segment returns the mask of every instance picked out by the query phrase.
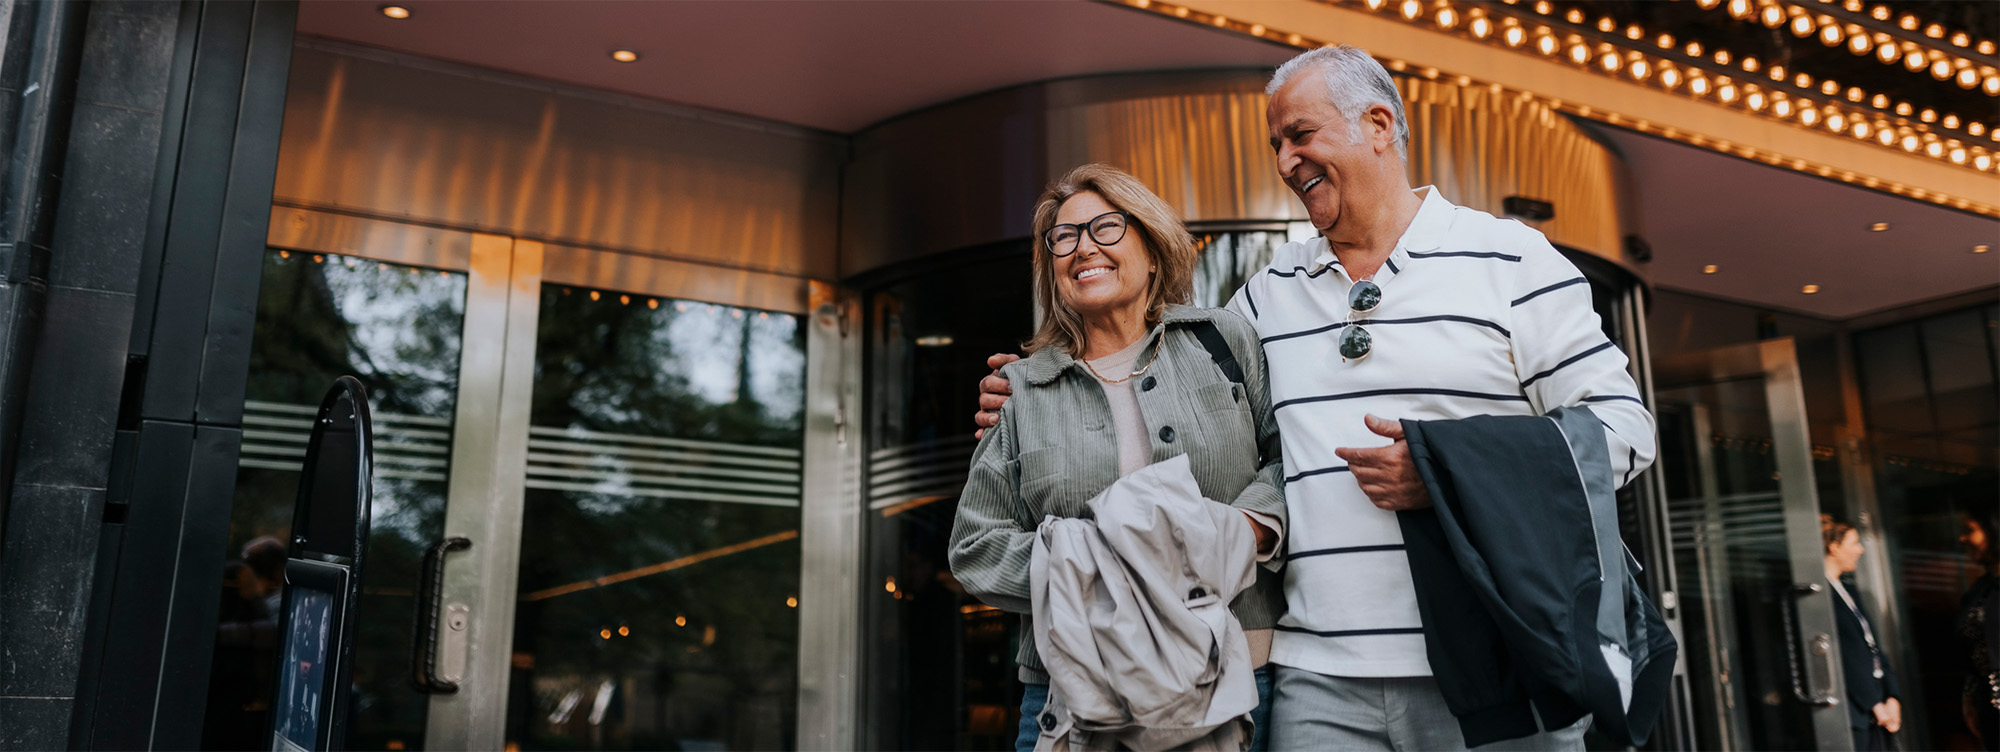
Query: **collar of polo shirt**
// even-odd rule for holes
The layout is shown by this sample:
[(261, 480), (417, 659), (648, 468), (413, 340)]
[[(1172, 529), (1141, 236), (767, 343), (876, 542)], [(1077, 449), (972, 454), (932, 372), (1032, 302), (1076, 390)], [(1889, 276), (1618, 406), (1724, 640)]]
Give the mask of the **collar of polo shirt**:
[[(1452, 205), (1431, 185), (1412, 190), (1423, 202), (1389, 257), (1387, 268), (1392, 269), (1407, 265), (1411, 252), (1427, 252), (1437, 249), (1450, 224)], [(1337, 266), (1339, 262), (1326, 241), (1320, 237), (1321, 250), (1314, 259), (1310, 275), (1316, 277), (1329, 266)]]

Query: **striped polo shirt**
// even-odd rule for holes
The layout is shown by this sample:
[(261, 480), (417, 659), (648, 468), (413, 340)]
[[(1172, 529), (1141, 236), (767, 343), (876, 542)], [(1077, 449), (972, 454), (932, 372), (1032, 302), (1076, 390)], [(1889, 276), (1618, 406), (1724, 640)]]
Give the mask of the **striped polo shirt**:
[(1367, 430), (1362, 417), (1430, 420), (1489, 415), (1537, 415), (1560, 406), (1588, 404), (1604, 424), (1614, 471), (1622, 484), (1653, 461), (1654, 424), (1627, 369), (1627, 357), (1605, 337), (1591, 303), (1591, 288), (1579, 271), (1534, 228), (1450, 203), (1429, 187), (1417, 190), (1423, 204), (1374, 279), (1383, 292), (1376, 310), (1355, 318), (1373, 337), (1373, 352), (1363, 360), (1343, 361), (1337, 346), (1349, 319), (1349, 278), (1324, 238), (1287, 244), (1276, 251), (1271, 265), (1243, 285), (1228, 306), (1253, 321), (1266, 352), (1272, 403), (1282, 435), (1288, 521), (1285, 590), (1288, 613), (1277, 625), (1272, 662), (1336, 677), (1430, 676), (1421, 619), (1397, 517), (1370, 504), (1335, 448), (1384, 446), (1390, 441)]

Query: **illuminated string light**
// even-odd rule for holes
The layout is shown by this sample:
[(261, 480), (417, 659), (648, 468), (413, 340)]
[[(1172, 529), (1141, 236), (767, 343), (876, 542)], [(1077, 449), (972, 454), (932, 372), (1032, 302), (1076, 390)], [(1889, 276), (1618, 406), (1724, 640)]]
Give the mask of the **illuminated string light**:
[[(1936, 134), (1913, 135), (1907, 126), (1899, 131), (1881, 117), (1890, 113), (1955, 130), (1961, 122), (1973, 136), (1989, 130), (1984, 125), (1927, 109), (1918, 117), (1911, 103), (1829, 81), (1816, 81), (1812, 75), (1722, 49), (1708, 49), (1700, 41), (1681, 41), (1666, 33), (1652, 35), (1637, 23), (1623, 26), (1608, 16), (1589, 24), (1580, 9), (1557, 9), (1547, 0), (1534, 0), (1533, 10), (1540, 15), (1557, 15), (1576, 25), (1587, 25), (1602, 33), (1671, 50), (1679, 43), (1683, 53), (1760, 75), (1755, 77), (1839, 97), (1882, 114), (1874, 116), (1816, 104), (1730, 79), (1681, 68), (1639, 50), (1623, 49), (1542, 26), (1530, 29), (1515, 17), (1490, 18), (1487, 6), (1461, 9), (1450, 0), (1399, 0), (1392, 13), (1408, 22), (1492, 44), (1518, 48), (1529, 44), (1545, 57), (1563, 56), (1577, 66), (1640, 83), (1657, 80), (1659, 87), (1728, 106), (1812, 128), (1824, 123), (1829, 131), (1984, 170), (2000, 167), (1985, 148), (1942, 142)], [(1738, 18), (1753, 18), (1770, 28), (1786, 28), (1801, 37), (1816, 32), (1831, 46), (1846, 46), (1857, 55), (1873, 55), (1967, 88), (2000, 96), (2000, 72), (1919, 45), (1813, 13), (1804, 0), (1696, 0), (1703, 7), (1718, 8), (1729, 2)], [(1303, 47), (1318, 47), (1320, 41), (1155, 0), (1124, 0), (1129, 5)], [(1784, 158), (1724, 142), (1708, 142), (1697, 134), (1679, 134), (1669, 127), (1664, 135), (1703, 147), (1780, 164)], [(1472, 86), (1473, 78), (1394, 60), (1384, 62), (1392, 70)], [(1849, 175), (1847, 182), (1876, 181), (1868, 186), (1925, 199), (1924, 189), (1871, 177)], [(1589, 106), (1550, 99), (1547, 105), (1586, 117), (1622, 124), (1619, 113), (1596, 113)], [(1360, 0), (1370, 10), (1387, 11), (1391, 0)], [(1837, 0), (1851, 13), (1866, 8), (1861, 0)], [(1958, 48), (1986, 43), (1964, 36)], [(1526, 7), (1527, 0), (1502, 0), (1506, 6)], [(1939, 203), (1965, 200), (1937, 195)], [(1981, 212), (2000, 214), (2000, 209), (1982, 206)], [(1531, 92), (1521, 92), (1524, 101), (1537, 99)], [(1641, 120), (1639, 130), (1654, 132)]]

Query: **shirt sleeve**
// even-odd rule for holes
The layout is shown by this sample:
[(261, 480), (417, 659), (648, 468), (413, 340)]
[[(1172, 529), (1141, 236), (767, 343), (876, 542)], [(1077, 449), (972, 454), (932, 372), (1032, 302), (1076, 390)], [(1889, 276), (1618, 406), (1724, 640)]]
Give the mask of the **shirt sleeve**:
[(1628, 356), (1606, 337), (1592, 303), (1591, 286), (1578, 269), (1539, 234), (1530, 231), (1522, 249), (1522, 268), (1511, 298), (1511, 334), (1517, 374), (1522, 390), (1539, 414), (1561, 407), (1587, 406), (1604, 426), (1614, 479), (1622, 487), (1654, 461), (1657, 444), (1654, 419), (1628, 369)]
[(949, 562), (953, 575), (967, 591), (986, 604), (1010, 613), (1031, 613), (1030, 566), (1035, 530), (1025, 528), (1018, 520), (1019, 482), (1018, 449), (1012, 436), (1013, 411), (1002, 408), (998, 424), (987, 430), (973, 453), (972, 462), (959, 503), (949, 543)]

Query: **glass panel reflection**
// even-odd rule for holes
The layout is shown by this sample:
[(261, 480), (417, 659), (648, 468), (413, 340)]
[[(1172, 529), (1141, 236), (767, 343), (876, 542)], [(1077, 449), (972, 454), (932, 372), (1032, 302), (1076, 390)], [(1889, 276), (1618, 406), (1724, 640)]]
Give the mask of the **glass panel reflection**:
[(246, 397), (243, 438), (229, 540), (230, 561), (225, 572), (203, 745), (207, 749), (268, 749), (266, 733), (283, 562), (308, 434), (320, 400), (338, 375), (356, 375), (368, 390), (374, 421), (375, 453), (373, 520), (363, 582), (355, 660), (355, 699), (347, 746), (357, 749), (416, 749), (422, 744), (428, 698), (406, 687), (416, 574), (422, 551), (442, 530), (466, 291), (465, 275), (350, 257), (277, 250), (264, 259)]
[(1281, 231), (1196, 231), (1194, 235), (1199, 253), (1195, 272), (1193, 305), (1215, 307), (1224, 306), (1248, 278), (1264, 269), (1277, 249), (1290, 240), (1288, 233)]
[(1792, 608), (1791, 573), (1770, 417), (1761, 378), (1662, 389), (1656, 394), (1663, 452), (1658, 466), (1665, 474), (1684, 625), (1682, 652), (1696, 697), (1698, 748), (1789, 749), (1813, 746), (1812, 726), (1806, 705), (1793, 700), (1785, 610)]
[(794, 744), (801, 458), (803, 436), (804, 322), (789, 314), (547, 284), (541, 298), (507, 737), (523, 749), (786, 749)]
[(865, 585), (862, 595), (865, 697), (861, 747), (869, 749), (1011, 749), (1020, 698), (1013, 659), (1018, 620), (968, 597), (949, 572), (947, 542), (975, 442), (971, 418), (976, 408), (975, 383), (988, 372), (983, 363), (989, 353), (1017, 352), (1033, 327), (1030, 262), (1026, 241), (1009, 253), (982, 253), (977, 260), (883, 285), (868, 295), (868, 498)]
[[(1931, 316), (1853, 335), (1869, 434), (1883, 551), (1870, 550), (1863, 558), (1886, 557), (1889, 565), (1887, 620), (1899, 621), (1905, 636), (1893, 660), (1904, 696), (1904, 747), (1914, 749), (1974, 749), (1980, 745), (1973, 724), (1993, 724), (2000, 711), (1991, 706), (1988, 676), (1978, 672), (1964, 619), (2000, 573), (2000, 463), (2000, 322), (2000, 307), (1989, 305)], [(1984, 727), (1989, 746), (1995, 726)], [(1967, 705), (1978, 710), (1968, 722)]]

